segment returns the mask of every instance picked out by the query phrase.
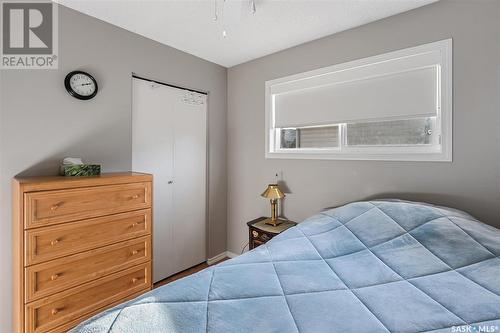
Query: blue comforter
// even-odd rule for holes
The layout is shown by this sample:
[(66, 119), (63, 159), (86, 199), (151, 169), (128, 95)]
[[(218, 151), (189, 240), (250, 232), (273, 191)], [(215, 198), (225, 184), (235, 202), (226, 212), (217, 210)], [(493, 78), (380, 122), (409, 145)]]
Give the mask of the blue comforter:
[(500, 230), (481, 223), (463, 212), (416, 203), (388, 201), (372, 201), (355, 203), (323, 212), (308, 219), (248, 253), (152, 291), (133, 300), (103, 312), (74, 329), (73, 333), (122, 332), (209, 332), (213, 333), (238, 332), (349, 332), (362, 333), (391, 332), (500, 332)]

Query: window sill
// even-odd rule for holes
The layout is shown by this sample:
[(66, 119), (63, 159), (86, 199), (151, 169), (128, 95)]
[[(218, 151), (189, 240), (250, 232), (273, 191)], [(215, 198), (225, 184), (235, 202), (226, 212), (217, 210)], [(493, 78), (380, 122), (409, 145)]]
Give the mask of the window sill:
[(281, 150), (282, 151), (266, 152), (266, 159), (304, 159), (327, 160), (353, 160), (390, 161), (433, 162), (452, 162), (452, 157), (451, 153), (438, 152), (404, 153), (398, 152), (370, 153), (359, 151), (342, 152), (330, 150), (326, 151), (316, 150), (301, 151)]

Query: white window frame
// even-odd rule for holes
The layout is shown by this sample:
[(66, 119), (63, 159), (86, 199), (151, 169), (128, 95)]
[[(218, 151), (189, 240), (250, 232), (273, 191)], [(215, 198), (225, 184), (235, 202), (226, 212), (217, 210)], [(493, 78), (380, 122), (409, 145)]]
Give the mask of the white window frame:
[[(452, 162), (452, 156), (452, 39), (444, 40), (374, 56), (285, 77), (265, 82), (265, 158), (296, 159), (363, 160), (414, 161), (429, 161)], [(271, 92), (273, 87), (282, 84), (286, 84), (327, 74), (332, 74), (339, 72), (406, 57), (413, 56), (434, 51), (440, 51), (440, 63), (436, 64), (438, 68), (438, 99), (436, 123), (436, 128), (439, 132), (439, 139), (440, 145), (430, 146), (432, 145), (384, 146), (368, 146), (356, 147), (342, 145), (338, 148), (330, 149), (319, 149), (308, 148), (288, 149), (278, 147), (280, 141), (279, 130), (274, 127), (275, 122), (274, 107), (274, 96)], [(342, 137), (340, 142), (345, 143), (345, 124), (330, 124), (342, 127), (339, 132)]]

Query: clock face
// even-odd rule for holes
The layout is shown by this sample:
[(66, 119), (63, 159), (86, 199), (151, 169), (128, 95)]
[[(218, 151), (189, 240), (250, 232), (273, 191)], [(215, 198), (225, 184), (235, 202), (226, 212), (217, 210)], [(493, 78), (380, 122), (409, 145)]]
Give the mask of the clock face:
[(98, 89), (96, 80), (89, 74), (84, 72), (79, 71), (75, 71), (70, 73), (66, 76), (65, 82), (65, 86), (67, 90), (73, 97), (84, 100), (90, 99), (94, 97), (97, 93), (97, 89)]

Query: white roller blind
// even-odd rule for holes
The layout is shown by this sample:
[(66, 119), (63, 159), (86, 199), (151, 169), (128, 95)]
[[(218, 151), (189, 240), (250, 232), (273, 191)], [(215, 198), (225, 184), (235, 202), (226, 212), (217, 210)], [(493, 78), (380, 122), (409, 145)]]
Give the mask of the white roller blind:
[(394, 74), (365, 78), (347, 82), (313, 87), (275, 94), (274, 98), (275, 126), (280, 128), (351, 122), (380, 119), (435, 116), (437, 112), (438, 86), (438, 66), (416, 69)]

